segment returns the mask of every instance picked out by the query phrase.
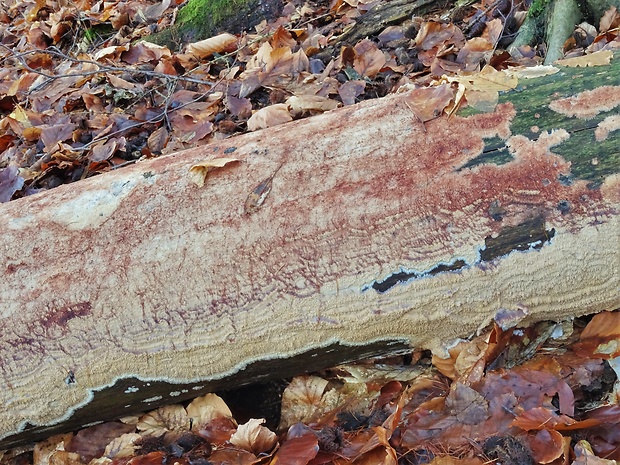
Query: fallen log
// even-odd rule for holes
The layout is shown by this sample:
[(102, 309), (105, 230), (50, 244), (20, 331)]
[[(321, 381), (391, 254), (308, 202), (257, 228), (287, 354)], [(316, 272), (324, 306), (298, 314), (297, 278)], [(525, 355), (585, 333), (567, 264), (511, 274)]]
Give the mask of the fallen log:
[[(608, 67), (575, 69), (533, 80), (504, 95), (494, 112), (438, 118), (422, 123), (413, 113), (406, 92), (159, 158), (0, 206), (3, 237), (0, 294), (0, 449), (57, 432), (190, 398), (215, 389), (307, 371), (382, 352), (416, 346), (444, 353), (445, 345), (488, 324), (496, 316), (522, 315), (524, 324), (543, 319), (559, 319), (619, 307), (619, 220), (620, 196), (618, 111), (620, 87), (608, 81), (620, 71), (617, 62)], [(222, 158), (235, 159), (208, 174), (204, 186), (198, 187), (189, 169), (202, 161)]]

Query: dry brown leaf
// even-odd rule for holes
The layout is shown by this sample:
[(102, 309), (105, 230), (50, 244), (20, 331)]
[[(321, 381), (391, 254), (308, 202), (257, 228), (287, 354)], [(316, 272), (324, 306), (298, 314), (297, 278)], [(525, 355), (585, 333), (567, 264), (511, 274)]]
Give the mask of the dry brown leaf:
[(454, 93), (450, 85), (446, 84), (442, 84), (436, 87), (417, 88), (412, 90), (403, 97), (404, 101), (419, 121), (424, 122), (431, 120), (440, 116), (454, 97)]
[(597, 457), (593, 452), (591, 445), (585, 440), (581, 440), (574, 446), (575, 458), (571, 465), (616, 465), (619, 463), (615, 460), (609, 460)]
[(563, 436), (557, 430), (551, 430), (543, 429), (538, 431), (534, 437), (529, 442), (532, 454), (537, 463), (544, 464), (550, 463), (562, 456), (564, 449), (564, 445)]
[(378, 49), (377, 45), (369, 39), (364, 39), (354, 46), (355, 56), (353, 63), (353, 67), (360, 76), (371, 78), (375, 77), (380, 71), (386, 63), (386, 59), (384, 53)]
[(209, 57), (215, 53), (228, 52), (232, 51), (236, 48), (238, 39), (237, 37), (229, 33), (223, 33), (216, 36), (187, 45), (187, 52), (201, 58)]
[(284, 104), (276, 104), (257, 110), (247, 122), (247, 127), (249, 131), (254, 131), (274, 126), (292, 121), (293, 119), (288, 109), (288, 105)]
[(190, 427), (190, 419), (185, 409), (180, 405), (175, 404), (163, 406), (142, 416), (136, 426), (137, 430), (142, 432), (143, 435), (161, 436), (168, 432), (179, 432), (188, 431)]
[[(187, 414), (192, 420), (192, 430), (198, 430), (202, 426), (217, 418), (232, 418), (232, 413), (222, 398), (213, 393), (209, 393), (204, 396), (194, 399), (186, 408)], [(239, 161), (235, 159), (227, 159), (231, 161)]]
[(599, 66), (608, 65), (610, 64), (613, 53), (611, 50), (601, 50), (591, 54), (585, 55), (578, 57), (560, 60), (556, 60), (555, 64), (563, 66), (572, 67), (578, 67)]
[(156, 130), (148, 137), (147, 141), (147, 145), (149, 149), (153, 152), (157, 153), (161, 153), (165, 147), (168, 141), (169, 137), (169, 132), (164, 125)]
[(222, 157), (201, 162), (194, 165), (190, 168), (190, 180), (199, 187), (203, 187), (209, 172), (217, 168), (221, 168), (230, 163), (241, 161), (235, 158), (228, 158)]
[(610, 29), (614, 29), (620, 26), (620, 14), (615, 6), (611, 6), (604, 14), (600, 19), (599, 32), (604, 33), (610, 30)]
[(582, 332), (580, 336), (580, 341), (573, 346), (573, 351), (585, 357), (596, 357), (608, 359), (614, 358), (620, 356), (620, 312), (602, 312), (595, 315)]
[(262, 425), (265, 423), (265, 419), (250, 419), (247, 423), (240, 425), (235, 433), (230, 437), (230, 443), (238, 447), (251, 452), (257, 455), (261, 453), (271, 451), (278, 441), (277, 435)]

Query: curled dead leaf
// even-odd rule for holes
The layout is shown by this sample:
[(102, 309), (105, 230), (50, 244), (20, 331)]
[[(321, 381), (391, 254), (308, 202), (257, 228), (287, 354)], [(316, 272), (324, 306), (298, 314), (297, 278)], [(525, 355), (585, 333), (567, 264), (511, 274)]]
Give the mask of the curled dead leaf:
[(237, 37), (229, 33), (223, 33), (216, 36), (197, 42), (189, 44), (187, 48), (188, 53), (192, 54), (199, 58), (205, 58), (217, 53), (234, 50), (237, 44)]
[(168, 432), (180, 432), (189, 430), (190, 422), (186, 410), (180, 405), (175, 404), (163, 406), (142, 416), (136, 426), (137, 430), (145, 434), (155, 436), (160, 436)]
[(263, 419), (250, 419), (247, 423), (240, 425), (235, 433), (231, 436), (230, 441), (233, 445), (256, 454), (270, 451), (276, 444), (278, 439), (277, 435), (262, 425), (266, 421)]
[(254, 131), (274, 126), (288, 122), (293, 119), (288, 109), (288, 105), (284, 104), (276, 104), (257, 110), (247, 122), (248, 131)]
[(214, 169), (221, 168), (230, 163), (241, 161), (235, 158), (229, 158), (221, 157), (223, 158), (218, 158), (201, 162), (194, 165), (190, 168), (190, 177), (193, 183), (200, 187), (204, 186), (207, 176), (210, 171)]
[(196, 398), (187, 406), (186, 410), (188, 415), (192, 421), (192, 430), (197, 430), (202, 426), (217, 418), (232, 418), (232, 413), (222, 398), (221, 398), (215, 394), (209, 393), (204, 396)]

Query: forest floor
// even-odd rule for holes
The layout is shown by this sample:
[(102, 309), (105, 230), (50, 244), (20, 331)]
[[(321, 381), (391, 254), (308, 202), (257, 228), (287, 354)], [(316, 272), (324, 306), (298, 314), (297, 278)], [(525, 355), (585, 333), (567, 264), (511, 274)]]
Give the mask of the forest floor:
[[(5, 202), (152, 158), (404, 90), (436, 89), (417, 102), (416, 115), (422, 122), (467, 105), (489, 107), (498, 91), (486, 92), (485, 87), (503, 85), (494, 72), (542, 74), (555, 71), (542, 65), (546, 50), (544, 41), (508, 53), (506, 49), (527, 13), (527, 3), (502, 1), (473, 3), (459, 8), (444, 8), (385, 27), (374, 36), (328, 50), (331, 43), (355, 25), (358, 18), (385, 0), (288, 3), (279, 17), (240, 34), (226, 33), (174, 50), (139, 40), (172, 24), (179, 6), (172, 1), (3, 1), (0, 10), (0, 202)], [(45, 442), (0, 453), (0, 464), (73, 465), (91, 464), (270, 465), (412, 465), (553, 464), (592, 465), (615, 464), (620, 458), (620, 311), (558, 323), (546, 322), (518, 329), (519, 312), (505, 314), (487, 332), (453, 346), (449, 360), (416, 349), (402, 356), (371, 360), (285, 380), (218, 393), (49, 439)], [(620, 45), (618, 12), (611, 8), (597, 24), (581, 23), (564, 45), (565, 65), (603, 65)]]

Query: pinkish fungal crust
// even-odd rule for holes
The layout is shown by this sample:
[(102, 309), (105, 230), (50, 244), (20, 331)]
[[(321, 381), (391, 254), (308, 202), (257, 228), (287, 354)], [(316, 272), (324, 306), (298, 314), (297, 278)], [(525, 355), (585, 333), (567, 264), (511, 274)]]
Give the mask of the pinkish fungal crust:
[(580, 119), (590, 119), (602, 112), (610, 111), (620, 105), (620, 86), (602, 86), (595, 89), (583, 92), (571, 97), (555, 100), (549, 104), (549, 108), (554, 111), (569, 117), (576, 117)]
[[(379, 340), (408, 339), (415, 345), (440, 349), (440, 343), (470, 333), (488, 322), (498, 309), (526, 305), (532, 318), (557, 318), (619, 305), (615, 282), (620, 266), (610, 262), (604, 239), (617, 226), (618, 198), (610, 187), (590, 191), (583, 180), (565, 186), (558, 179), (570, 171), (570, 164), (553, 152), (553, 146), (570, 136), (563, 130), (541, 135), (536, 142), (509, 132), (515, 112), (511, 104), (499, 105), (494, 113), (431, 120), (422, 127), (397, 95), (172, 155), (1, 206), (0, 217), (4, 245), (0, 249), (6, 267), (0, 301), (0, 438), (13, 434), (28, 422), (37, 426), (60, 422), (90, 400), (92, 392), (127, 377), (174, 382), (199, 382), (223, 377), (256, 360), (282, 358), (338, 342), (349, 346)], [(551, 243), (535, 253), (516, 253), (482, 264), (477, 261), (486, 239), (533, 217), (541, 217), (558, 232)], [(412, 281), (382, 294), (365, 290), (369, 284), (401, 269), (423, 271), (459, 260), (469, 267)], [(213, 171), (204, 187), (196, 187), (187, 172), (191, 166), (207, 158), (223, 157), (232, 146), (241, 162), (232, 169)], [(506, 140), (514, 159), (500, 166), (491, 164), (459, 169), (484, 151), (484, 139), (498, 136)], [(250, 216), (243, 212), (249, 193), (276, 172), (265, 200)], [(78, 382), (69, 387), (64, 381), (70, 369)], [(557, 208), (561, 201), (571, 206), (568, 213)]]

